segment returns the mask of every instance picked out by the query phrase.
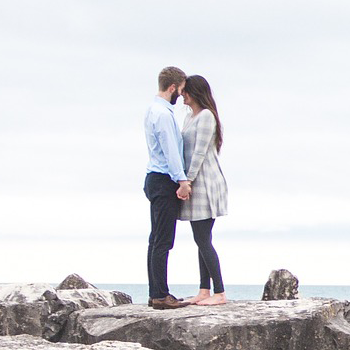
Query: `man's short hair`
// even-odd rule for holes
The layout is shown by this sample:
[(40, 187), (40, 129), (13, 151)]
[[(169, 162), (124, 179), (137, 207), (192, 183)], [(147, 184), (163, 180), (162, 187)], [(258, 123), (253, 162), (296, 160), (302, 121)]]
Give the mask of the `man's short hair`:
[(158, 78), (159, 90), (161, 91), (165, 91), (173, 84), (177, 85), (176, 86), (176, 87), (180, 86), (183, 81), (187, 78), (185, 73), (183, 71), (176, 67), (171, 66), (163, 69), (160, 73)]

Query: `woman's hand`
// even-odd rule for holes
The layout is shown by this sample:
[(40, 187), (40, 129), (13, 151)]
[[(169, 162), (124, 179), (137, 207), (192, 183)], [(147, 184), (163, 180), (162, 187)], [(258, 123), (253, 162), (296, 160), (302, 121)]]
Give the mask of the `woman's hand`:
[(179, 181), (180, 186), (176, 192), (178, 198), (182, 200), (187, 200), (190, 198), (191, 190), (191, 182), (189, 181)]

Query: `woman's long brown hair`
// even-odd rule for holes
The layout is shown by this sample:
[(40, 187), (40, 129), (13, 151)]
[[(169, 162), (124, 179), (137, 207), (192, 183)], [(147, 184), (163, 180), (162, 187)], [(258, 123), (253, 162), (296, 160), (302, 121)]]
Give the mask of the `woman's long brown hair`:
[(223, 141), (222, 129), (215, 101), (212, 95), (211, 89), (209, 84), (204, 77), (198, 75), (189, 76), (186, 80), (186, 84), (184, 89), (190, 96), (201, 108), (210, 110), (213, 114), (215, 118), (216, 122), (216, 130), (215, 143), (217, 151), (219, 154)]

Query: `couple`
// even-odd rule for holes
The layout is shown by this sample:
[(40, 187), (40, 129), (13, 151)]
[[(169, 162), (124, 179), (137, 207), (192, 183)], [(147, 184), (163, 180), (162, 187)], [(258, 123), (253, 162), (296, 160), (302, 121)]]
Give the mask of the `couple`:
[[(227, 186), (218, 161), (218, 156), (222, 143), (222, 130), (215, 103), (208, 82), (202, 77), (197, 75), (187, 77), (183, 71), (175, 67), (166, 67), (158, 74), (159, 92), (146, 114), (145, 123), (145, 130), (149, 156), (144, 191), (150, 202), (151, 212), (151, 233), (149, 238), (148, 255), (149, 305), (156, 309), (172, 309), (186, 306), (190, 304), (205, 305), (215, 305), (227, 303), (226, 297), (222, 280), (219, 260), (212, 243), (212, 229), (216, 217), (227, 214)], [(190, 221), (194, 238), (198, 248), (200, 275), (200, 288), (197, 296), (184, 301), (170, 294), (167, 282), (167, 267), (169, 251), (174, 246), (176, 219)], [(182, 134), (174, 117), (174, 106), (181, 93), (185, 104), (192, 108), (192, 113), (186, 117)], [(214, 294), (210, 296), (211, 280), (213, 280)]]

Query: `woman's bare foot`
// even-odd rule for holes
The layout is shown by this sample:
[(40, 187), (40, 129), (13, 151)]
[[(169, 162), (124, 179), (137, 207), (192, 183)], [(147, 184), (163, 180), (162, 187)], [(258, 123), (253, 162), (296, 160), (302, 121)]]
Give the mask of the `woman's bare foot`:
[(192, 304), (197, 304), (199, 302), (209, 298), (210, 296), (210, 290), (206, 289), (200, 289), (198, 295), (196, 296), (185, 300), (185, 302), (190, 302)]
[(212, 296), (208, 298), (201, 301), (197, 302), (197, 305), (205, 306), (216, 305), (226, 304), (227, 303), (227, 299), (225, 293), (225, 292), (221, 293), (216, 293)]

